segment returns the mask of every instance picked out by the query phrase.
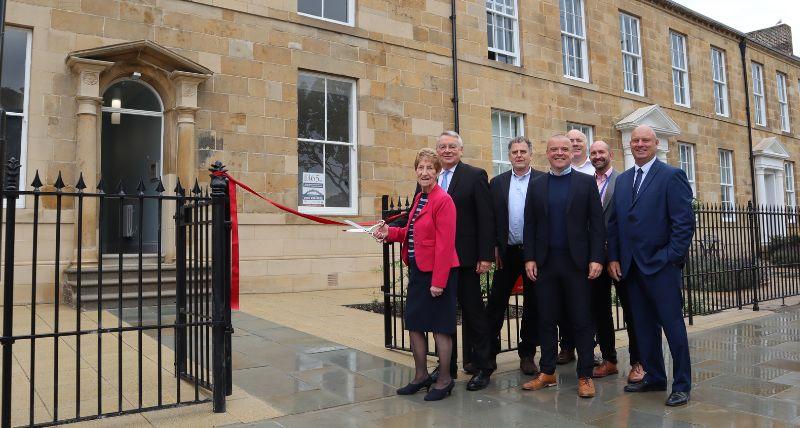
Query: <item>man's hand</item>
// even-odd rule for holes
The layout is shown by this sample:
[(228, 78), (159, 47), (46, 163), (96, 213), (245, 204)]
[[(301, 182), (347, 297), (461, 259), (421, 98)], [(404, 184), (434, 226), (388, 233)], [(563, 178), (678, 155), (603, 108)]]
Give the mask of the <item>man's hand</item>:
[(529, 261), (525, 263), (525, 268), (526, 274), (531, 281), (536, 281), (538, 274), (538, 269), (535, 261)]
[(620, 263), (617, 261), (610, 261), (607, 268), (610, 276), (616, 281), (620, 281), (621, 279), (621, 273), (622, 275)]
[(602, 264), (595, 262), (590, 262), (589, 267), (589, 272), (588, 279), (592, 280), (598, 278), (602, 272), (603, 267)]
[(482, 274), (486, 272), (490, 269), (491, 265), (491, 261), (478, 261), (477, 265), (476, 266), (476, 271), (478, 274)]
[(431, 285), (430, 290), (432, 297), (438, 297), (442, 295), (445, 289), (434, 286), (432, 286)]
[(500, 270), (501, 269), (503, 268), (502, 261), (499, 254), (499, 250), (498, 247), (495, 247), (495, 259), (496, 269)]

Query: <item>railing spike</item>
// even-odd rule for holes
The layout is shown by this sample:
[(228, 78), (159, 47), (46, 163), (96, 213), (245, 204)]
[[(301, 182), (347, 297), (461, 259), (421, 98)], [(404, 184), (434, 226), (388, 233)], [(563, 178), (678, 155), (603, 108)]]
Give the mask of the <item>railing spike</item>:
[(160, 177), (158, 177), (156, 186), (155, 191), (160, 194), (164, 192), (166, 190), (163, 185), (163, 183)]
[(83, 173), (81, 172), (79, 176), (78, 182), (76, 184), (76, 189), (80, 192), (87, 188), (83, 177)]
[(180, 178), (178, 178), (176, 182), (176, 184), (174, 190), (173, 190), (176, 195), (183, 195), (185, 191), (185, 190), (182, 186), (180, 180)]
[(143, 195), (146, 190), (147, 190), (144, 183), (142, 179), (140, 178), (139, 182), (136, 189), (138, 191), (139, 195)]
[(123, 179), (120, 179), (117, 188), (117, 193), (120, 195), (125, 195), (126, 193), (126, 187), (124, 182)]
[(54, 185), (55, 188), (59, 191), (61, 191), (65, 186), (62, 176), (61, 170), (60, 172), (59, 170), (58, 176)]
[(35, 176), (33, 181), (31, 185), (34, 189), (35, 190), (39, 190), (42, 186), (43, 184), (40, 178), (38, 168), (35, 173)]
[(390, 198), (389, 203), (389, 210), (394, 210), (394, 199)]
[(97, 193), (103, 194), (105, 193), (104, 186), (104, 182), (102, 177), (101, 177), (97, 184), (96, 189), (99, 192)]
[(195, 194), (200, 194), (200, 188), (199, 183), (197, 178), (196, 178), (192, 189), (192, 193)]

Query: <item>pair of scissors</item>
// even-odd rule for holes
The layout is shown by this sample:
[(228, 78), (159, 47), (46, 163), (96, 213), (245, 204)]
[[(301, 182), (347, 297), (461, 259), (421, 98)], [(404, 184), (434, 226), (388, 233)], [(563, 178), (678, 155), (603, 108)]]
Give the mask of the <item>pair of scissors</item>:
[(373, 232), (377, 229), (383, 226), (386, 223), (382, 220), (375, 224), (369, 227), (362, 226), (352, 221), (345, 219), (343, 219), (344, 222), (353, 227), (352, 229), (347, 229), (346, 232), (366, 233), (372, 236)]

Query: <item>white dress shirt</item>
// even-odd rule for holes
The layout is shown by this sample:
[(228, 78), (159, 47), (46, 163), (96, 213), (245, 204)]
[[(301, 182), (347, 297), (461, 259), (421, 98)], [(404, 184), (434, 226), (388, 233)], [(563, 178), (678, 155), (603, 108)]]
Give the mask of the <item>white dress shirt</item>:
[(519, 245), (523, 243), (524, 214), (527, 191), (532, 169), (529, 167), (528, 171), (522, 176), (517, 175), (513, 170), (511, 175), (508, 198), (508, 245)]
[(595, 169), (590, 160), (587, 158), (583, 164), (577, 166), (573, 165), (572, 166), (573, 169), (579, 172), (590, 175), (594, 176), (595, 172)]
[(640, 188), (638, 190), (634, 190), (637, 192), (641, 190), (641, 186), (644, 182), (647, 174), (657, 158), (655, 155), (649, 162), (640, 167), (634, 164), (634, 187), (636, 182), (636, 174), (638, 173), (638, 169), (641, 169), (642, 171), (641, 183), (639, 184)]

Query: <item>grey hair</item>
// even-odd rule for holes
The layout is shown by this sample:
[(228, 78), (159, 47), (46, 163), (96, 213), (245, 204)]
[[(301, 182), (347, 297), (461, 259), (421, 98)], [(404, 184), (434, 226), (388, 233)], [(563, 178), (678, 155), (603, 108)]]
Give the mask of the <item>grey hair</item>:
[(518, 144), (523, 143), (527, 144), (529, 152), (532, 152), (533, 146), (532, 148), (532, 143), (530, 140), (523, 136), (519, 136), (512, 139), (508, 142), (508, 151), (510, 151), (513, 144)]
[(448, 136), (456, 139), (460, 147), (463, 147), (463, 141), (459, 134), (456, 132), (451, 130), (447, 130), (447, 131), (442, 132), (438, 138), (437, 139), (437, 145), (443, 136)]

